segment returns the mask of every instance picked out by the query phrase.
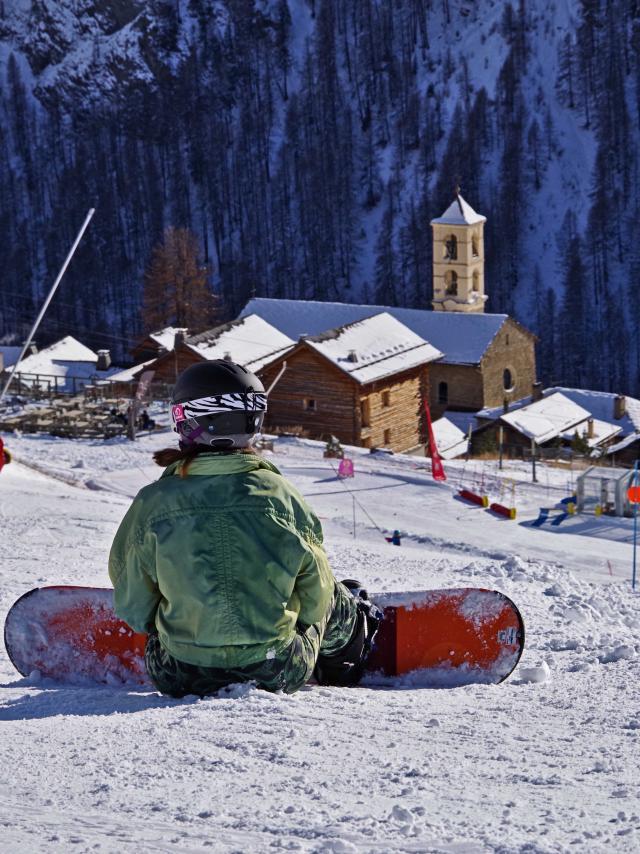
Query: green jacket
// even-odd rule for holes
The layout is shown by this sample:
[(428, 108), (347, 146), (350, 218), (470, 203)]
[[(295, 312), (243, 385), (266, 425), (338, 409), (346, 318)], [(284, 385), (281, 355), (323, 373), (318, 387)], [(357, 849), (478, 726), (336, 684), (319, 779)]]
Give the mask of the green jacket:
[(140, 490), (116, 533), (109, 559), (109, 573), (113, 584), (116, 613), (138, 632), (156, 628), (162, 645), (176, 658), (192, 664), (225, 668), (241, 667), (276, 656), (291, 642), (297, 621), (306, 626), (321, 620), (330, 605), (335, 581), (323, 547), (321, 525), (304, 500), (272, 464), (251, 453), (225, 455), (203, 453), (189, 464), (187, 477), (180, 477), (181, 462), (169, 466), (158, 480)]

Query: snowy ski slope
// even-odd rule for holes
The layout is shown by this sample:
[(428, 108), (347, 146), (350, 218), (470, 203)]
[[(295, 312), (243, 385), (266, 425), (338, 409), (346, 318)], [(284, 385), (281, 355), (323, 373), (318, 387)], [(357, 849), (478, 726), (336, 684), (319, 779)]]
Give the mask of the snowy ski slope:
[[(538, 467), (539, 485), (532, 487), (527, 467), (502, 472), (514, 481), (518, 520), (506, 521), (457, 500), (450, 484), (489, 487), (492, 500), (500, 495), (494, 470), (483, 464), (446, 463), (449, 485), (434, 484), (422, 458), (373, 456), (354, 450), (356, 477), (340, 482), (318, 443), (281, 439), (270, 458), (299, 486), (322, 518), (328, 550), (337, 576), (360, 577), (372, 591), (472, 585), (500, 588), (520, 605), (527, 625), (527, 647), (519, 668), (504, 685), (437, 690), (399, 680), (388, 688), (307, 688), (292, 696), (271, 695), (246, 686), (233, 687), (217, 698), (174, 700), (130, 689), (67, 687), (30, 677), (23, 680), (0, 652), (0, 740), (4, 769), (0, 801), (0, 851), (262, 852), (281, 849), (305, 852), (632, 852), (640, 848), (640, 721), (638, 679), (640, 595), (630, 590), (632, 520), (569, 519), (558, 527), (530, 528), (541, 505), (552, 505), (570, 489), (569, 475)], [(16, 459), (0, 476), (0, 524), (5, 548), (0, 568), (0, 616), (29, 587), (50, 583), (105, 584), (110, 542), (134, 492), (161, 471), (149, 462), (151, 450), (171, 443), (169, 433), (127, 442), (94, 443), (39, 437), (3, 436)], [(386, 544), (382, 533), (398, 527), (404, 536), (401, 548)]]

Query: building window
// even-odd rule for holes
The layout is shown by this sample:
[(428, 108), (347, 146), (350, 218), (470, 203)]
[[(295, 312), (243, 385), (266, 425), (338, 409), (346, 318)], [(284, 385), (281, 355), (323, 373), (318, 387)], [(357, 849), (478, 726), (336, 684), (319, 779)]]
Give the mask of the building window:
[(472, 279), (473, 285), (472, 283), (472, 288), (474, 292), (479, 292), (479, 275), (478, 271), (474, 271), (473, 274)]
[(303, 398), (303, 405), (305, 410), (316, 412), (316, 400), (312, 398)]
[(438, 404), (448, 404), (448, 382), (440, 382), (438, 385)]
[(477, 235), (472, 235), (472, 256), (475, 258), (479, 257), (479, 240)]
[(505, 368), (503, 372), (503, 387), (505, 391), (509, 392), (514, 390), (515, 383), (514, 378), (512, 372), (509, 368)]
[(361, 417), (361, 427), (370, 427), (370, 408), (368, 399), (364, 399), (360, 401)]
[(386, 390), (388, 391), (383, 391), (381, 396), (382, 402), (382, 406), (385, 407), (389, 407), (390, 405), (390, 391)]
[(445, 291), (446, 295), (451, 296), (457, 296), (458, 292), (458, 277), (455, 271), (448, 270), (445, 274)]
[(391, 442), (391, 429), (385, 429), (383, 435), (383, 441), (385, 446), (388, 446)]
[(449, 260), (456, 261), (458, 256), (457, 251), (457, 239), (455, 235), (450, 235), (445, 239), (444, 244), (444, 260)]

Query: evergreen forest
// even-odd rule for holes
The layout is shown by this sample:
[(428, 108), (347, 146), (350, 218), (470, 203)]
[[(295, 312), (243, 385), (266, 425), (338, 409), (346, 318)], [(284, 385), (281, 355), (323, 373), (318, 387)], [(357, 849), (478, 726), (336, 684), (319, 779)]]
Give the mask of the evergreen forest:
[(538, 335), (538, 372), (542, 382), (640, 395), (640, 343), (636, 328), (640, 307), (640, 0), (183, 0), (30, 0), (0, 0), (0, 336), (5, 343), (22, 341), (89, 207), (97, 212), (38, 336), (39, 345), (69, 332), (93, 348), (110, 348), (115, 360), (126, 364), (133, 341), (150, 330), (143, 311), (145, 279), (166, 229), (185, 229), (195, 238), (201, 273), (207, 277), (221, 321), (235, 316), (252, 295), (431, 308), (431, 220), (449, 207), (456, 184), (473, 209), (485, 215), (487, 312), (508, 312)]

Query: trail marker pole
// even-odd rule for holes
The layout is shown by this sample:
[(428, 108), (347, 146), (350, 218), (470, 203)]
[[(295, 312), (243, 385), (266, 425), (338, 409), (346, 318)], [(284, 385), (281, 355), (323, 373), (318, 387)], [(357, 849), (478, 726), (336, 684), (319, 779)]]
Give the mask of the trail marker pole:
[(353, 529), (353, 538), (356, 539), (356, 504), (355, 497), (352, 493), (352, 507)]
[(532, 437), (531, 442), (532, 468), (532, 482), (537, 482), (536, 471), (535, 443), (535, 441)]
[(4, 386), (0, 392), (0, 400), (1, 402), (7, 390), (11, 383), (19, 365), (23, 358), (47, 309), (66, 270), (89, 223), (95, 212), (95, 208), (91, 208), (88, 212), (75, 240), (45, 301), (31, 329), (20, 354), (14, 365), (12, 370)]

